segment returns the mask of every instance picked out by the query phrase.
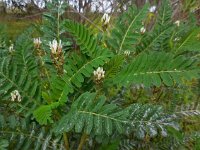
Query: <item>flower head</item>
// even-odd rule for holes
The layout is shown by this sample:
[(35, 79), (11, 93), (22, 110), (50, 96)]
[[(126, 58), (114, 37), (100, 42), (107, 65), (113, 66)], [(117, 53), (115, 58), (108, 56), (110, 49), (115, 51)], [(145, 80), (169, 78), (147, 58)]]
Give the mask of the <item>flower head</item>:
[(35, 47), (38, 48), (39, 48), (42, 42), (40, 38), (41, 37), (37, 38), (34, 38), (33, 41)]
[(180, 37), (176, 37), (174, 40), (175, 42), (180, 41)]
[(16, 101), (21, 102), (21, 96), (18, 90), (13, 90), (15, 91), (11, 92), (11, 101), (14, 101), (12, 102)]
[(110, 17), (106, 12), (101, 19), (101, 22), (105, 25), (107, 25), (108, 24), (110, 20)]
[(11, 44), (9, 47), (9, 51), (11, 54), (14, 50), (14, 44)]
[(95, 79), (97, 82), (101, 81), (105, 76), (105, 72), (102, 67), (98, 67), (96, 71), (93, 72)]
[(57, 52), (61, 52), (62, 50), (62, 48), (61, 39), (58, 44), (57, 40), (54, 39), (51, 43), (50, 41), (49, 44), (51, 51), (52, 54), (57, 54)]
[(175, 23), (177, 26), (178, 28), (180, 25), (180, 20), (177, 20)]
[(140, 31), (143, 35), (146, 31), (146, 28), (144, 27), (143, 26), (140, 30)]
[(130, 51), (126, 50), (125, 52), (124, 50), (124, 55), (127, 56), (131, 55), (130, 54)]
[(149, 8), (149, 12), (154, 13), (156, 10), (156, 6), (152, 6)]

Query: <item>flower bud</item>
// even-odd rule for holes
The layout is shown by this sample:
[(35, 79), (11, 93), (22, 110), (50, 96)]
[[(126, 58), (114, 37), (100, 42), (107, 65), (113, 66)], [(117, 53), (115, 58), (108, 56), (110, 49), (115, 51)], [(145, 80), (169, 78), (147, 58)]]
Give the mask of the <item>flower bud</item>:
[(110, 18), (110, 17), (106, 12), (101, 19), (101, 22), (105, 25), (109, 24)]
[(131, 55), (130, 54), (130, 51), (126, 50), (125, 52), (124, 50), (124, 55), (127, 56)]
[(140, 30), (141, 34), (144, 34), (146, 32), (146, 28), (144, 27), (143, 26)]
[(49, 44), (51, 51), (52, 54), (56, 54), (61, 52), (62, 50), (62, 46), (61, 41), (60, 39), (58, 44), (57, 40), (54, 39), (51, 43), (50, 41)]
[(33, 41), (35, 48), (39, 48), (42, 42), (41, 43), (40, 37), (38, 38), (34, 38)]
[(12, 102), (16, 101), (21, 102), (21, 96), (18, 90), (13, 90), (15, 91), (11, 92), (11, 101), (14, 101)]
[(154, 13), (156, 10), (156, 6), (151, 6), (149, 9), (150, 14), (151, 13)]
[(175, 23), (177, 26), (178, 28), (180, 25), (180, 20), (177, 20)]
[(14, 44), (11, 44), (9, 47), (9, 51), (11, 54), (14, 50)]
[(102, 67), (98, 67), (96, 71), (93, 72), (95, 79), (95, 80), (98, 84), (105, 76), (105, 72)]

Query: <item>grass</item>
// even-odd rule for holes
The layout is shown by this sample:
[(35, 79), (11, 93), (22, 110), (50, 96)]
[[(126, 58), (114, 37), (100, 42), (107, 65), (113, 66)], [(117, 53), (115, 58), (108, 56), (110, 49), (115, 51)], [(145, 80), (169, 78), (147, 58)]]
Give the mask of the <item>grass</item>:
[(17, 36), (21, 33), (27, 28), (37, 21), (38, 20), (32, 19), (17, 19), (15, 18), (17, 17), (13, 18), (10, 16), (3, 15), (1, 16), (0, 17), (0, 24), (2, 24), (6, 25), (6, 31), (8, 35), (8, 38), (11, 40), (15, 40)]

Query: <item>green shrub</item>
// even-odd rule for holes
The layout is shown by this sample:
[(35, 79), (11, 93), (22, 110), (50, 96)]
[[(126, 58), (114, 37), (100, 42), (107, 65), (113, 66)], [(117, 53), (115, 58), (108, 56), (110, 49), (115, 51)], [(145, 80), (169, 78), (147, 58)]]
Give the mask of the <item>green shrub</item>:
[[(141, 10), (134, 6), (117, 18), (110, 27), (111, 22), (102, 21), (102, 30), (94, 36), (86, 25), (62, 18), (66, 5), (55, 1), (47, 5), (51, 12), (43, 14), (44, 24), (26, 29), (16, 40), (13, 47), (6, 41), (7, 39), (0, 36), (1, 49), (0, 62), (0, 135), (0, 149), (79, 149), (105, 149), (110, 150), (118, 149), (122, 150), (141, 149), (186, 149), (188, 146), (199, 149), (199, 121), (200, 111), (198, 106), (199, 90), (199, 56), (200, 44), (199, 39), (200, 29), (191, 21), (173, 23), (171, 16), (171, 7), (168, 0), (164, 0), (159, 9), (154, 12), (149, 11), (150, 5), (146, 4)], [(37, 30), (41, 37), (33, 40), (31, 36)]]

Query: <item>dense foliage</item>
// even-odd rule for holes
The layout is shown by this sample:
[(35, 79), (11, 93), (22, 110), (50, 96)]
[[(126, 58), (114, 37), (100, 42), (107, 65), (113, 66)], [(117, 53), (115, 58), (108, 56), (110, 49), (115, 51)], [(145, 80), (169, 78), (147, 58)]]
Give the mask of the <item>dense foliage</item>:
[[(173, 20), (171, 6), (168, 0), (163, 0), (159, 8), (153, 7), (147, 4), (141, 9), (134, 6), (117, 18), (112, 18), (112, 24), (107, 14), (101, 19), (102, 28), (99, 32), (93, 27), (79, 23), (73, 20), (64, 19), (63, 15), (67, 6), (63, 3), (56, 0), (48, 4), (49, 12), (43, 13), (43, 25), (36, 25), (25, 30), (12, 45), (7, 38), (3, 25), (0, 29), (0, 136), (0, 150), (9, 149), (66, 149), (105, 150), (160, 149), (200, 149), (200, 131), (199, 124), (200, 110), (198, 102), (200, 94), (199, 74), (200, 30), (192, 16), (186, 21)], [(35, 35), (40, 34), (40, 39)]]

